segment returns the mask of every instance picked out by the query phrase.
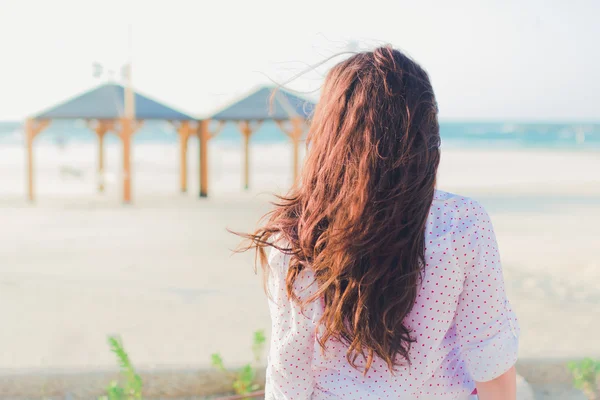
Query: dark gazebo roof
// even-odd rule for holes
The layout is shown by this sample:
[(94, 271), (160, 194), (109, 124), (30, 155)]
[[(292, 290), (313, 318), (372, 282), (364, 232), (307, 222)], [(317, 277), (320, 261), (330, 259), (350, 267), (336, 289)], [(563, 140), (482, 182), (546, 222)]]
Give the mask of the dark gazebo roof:
[[(107, 83), (92, 89), (78, 96), (64, 102), (46, 111), (34, 116), (35, 119), (107, 119), (113, 120), (120, 118), (124, 115), (124, 105), (125, 91), (123, 86), (115, 83)], [(135, 118), (143, 120), (150, 119), (173, 120), (193, 120), (194, 118), (151, 99), (136, 92), (135, 95)]]
[[(283, 89), (268, 86), (262, 87), (243, 98), (213, 115), (211, 119), (219, 121), (236, 121), (259, 120), (288, 120), (297, 117), (308, 119), (312, 114), (315, 104), (310, 101), (295, 95)], [(275, 97), (271, 100), (273, 91), (275, 91)]]

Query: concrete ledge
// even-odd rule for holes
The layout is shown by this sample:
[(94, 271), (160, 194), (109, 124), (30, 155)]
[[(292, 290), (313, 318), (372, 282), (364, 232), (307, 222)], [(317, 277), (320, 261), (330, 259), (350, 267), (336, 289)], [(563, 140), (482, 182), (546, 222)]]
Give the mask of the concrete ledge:
[[(50, 371), (29, 371), (25, 373), (0, 373), (0, 399), (45, 399), (49, 398), (94, 399), (106, 393), (106, 389), (110, 382), (119, 378), (117, 371), (54, 372)], [(233, 379), (220, 372), (211, 370), (152, 370), (139, 372), (144, 384), (144, 398), (177, 398), (193, 396), (203, 396), (227, 392), (231, 390)], [(257, 381), (264, 382), (264, 373), (261, 369), (257, 377)]]
[[(0, 399), (46, 399), (51, 398), (94, 399), (104, 394), (109, 383), (118, 378), (118, 372), (106, 370), (104, 371), (46, 371), (0, 372)], [(200, 369), (196, 370), (186, 369), (145, 370), (141, 369), (140, 374), (144, 383), (144, 398), (150, 399), (165, 398), (188, 398), (192, 396), (205, 396), (230, 392), (233, 379), (220, 372), (209, 369)], [(571, 376), (566, 366), (567, 360), (520, 360), (517, 364), (517, 370), (523, 379), (519, 379), (520, 391), (520, 399), (529, 399), (530, 388), (528, 382), (535, 385), (552, 384), (571, 385)], [(264, 382), (264, 369), (260, 369), (257, 381)]]
[(567, 367), (568, 362), (572, 361), (571, 359), (567, 360), (563, 359), (548, 360), (536, 359), (526, 359), (517, 361), (517, 367), (518, 373), (522, 376), (531, 384), (554, 384), (571, 385), (572, 381), (572, 377), (570, 372)]

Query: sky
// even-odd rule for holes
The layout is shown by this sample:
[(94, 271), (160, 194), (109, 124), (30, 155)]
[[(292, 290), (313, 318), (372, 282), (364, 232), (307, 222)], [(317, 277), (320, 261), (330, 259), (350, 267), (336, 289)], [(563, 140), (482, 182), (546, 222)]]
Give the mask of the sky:
[[(113, 80), (121, 81), (120, 68), (131, 58), (133, 65), (133, 86), (139, 91), (193, 115), (206, 116), (262, 84), (274, 81), (313, 98), (317, 96), (327, 69), (345, 57), (341, 55), (316, 68), (322, 61), (352, 48), (368, 50), (387, 42), (408, 53), (428, 71), (433, 82), (442, 120), (600, 121), (600, 18), (600, 1), (592, 0), (479, 0), (475, 1), (385, 0), (304, 0), (295, 2), (279, 0), (225, 1), (189, 0), (0, 0), (0, 121), (22, 119), (110, 79), (107, 71), (114, 70)], [(103, 64), (105, 74), (96, 79), (91, 71), (94, 63)], [(128, 26), (132, 28), (132, 51), (128, 50)]]

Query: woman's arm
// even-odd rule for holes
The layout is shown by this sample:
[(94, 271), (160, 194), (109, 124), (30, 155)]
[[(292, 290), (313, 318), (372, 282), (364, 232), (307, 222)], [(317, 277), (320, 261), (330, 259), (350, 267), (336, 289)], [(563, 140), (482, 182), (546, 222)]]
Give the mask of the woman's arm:
[[(310, 304), (303, 309), (288, 297), (286, 287), (286, 279), (289, 257), (273, 249), (270, 256), (269, 263), (271, 271), (268, 282), (269, 296), (269, 306), (272, 322), (271, 337), (266, 376), (265, 400), (310, 400), (314, 387), (313, 371), (311, 366), (315, 343), (315, 314), (314, 305)], [(295, 291), (302, 299), (313, 294), (316, 288), (313, 284), (313, 279), (307, 275), (308, 271), (303, 271), (295, 283)]]
[(486, 382), (476, 382), (477, 391), (479, 400), (516, 400), (516, 371), (514, 365), (506, 372), (498, 377)]
[(474, 201), (462, 218), (467, 228), (462, 236), (458, 238), (455, 249), (459, 263), (465, 267), (463, 289), (458, 301), (455, 322), (461, 348), (461, 355), (471, 376), (476, 383), (480, 400), (515, 399), (516, 375), (514, 368), (518, 354), (518, 343), (519, 329), (516, 317), (506, 296), (500, 258), (496, 239), (491, 221), (486, 211)]

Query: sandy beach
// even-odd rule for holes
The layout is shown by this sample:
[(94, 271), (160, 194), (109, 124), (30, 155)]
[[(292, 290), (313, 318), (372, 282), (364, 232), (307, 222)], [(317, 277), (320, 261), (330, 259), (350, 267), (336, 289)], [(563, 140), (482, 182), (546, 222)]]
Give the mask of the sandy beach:
[[(207, 199), (197, 199), (197, 149), (191, 144), (189, 193), (178, 193), (178, 152), (176, 144), (141, 144), (135, 146), (134, 205), (122, 206), (119, 200), (119, 146), (109, 146), (107, 153), (107, 193), (96, 194), (95, 146), (83, 143), (66, 146), (64, 150), (45, 144), (36, 147), (37, 204), (25, 202), (24, 151), (17, 145), (0, 145), (0, 311), (4, 322), (0, 334), (0, 370), (59, 369), (90, 369), (112, 367), (115, 361), (106, 346), (106, 335), (120, 333), (136, 365), (147, 368), (171, 366), (207, 367), (210, 354), (219, 350), (228, 365), (238, 365), (251, 359), (251, 333), (258, 329), (269, 330), (269, 318), (260, 278), (254, 275), (252, 254), (231, 255), (238, 240), (225, 229), (249, 230), (268, 209), (268, 192), (285, 190), (290, 181), (290, 151), (285, 145), (253, 146), (250, 192), (241, 193), (240, 146), (216, 145), (210, 148), (211, 196)], [(478, 198), (488, 209), (495, 225), (503, 259), (507, 289), (522, 326), (521, 359), (558, 359), (600, 355), (600, 154), (592, 152), (499, 150), (493, 151), (444, 149), (438, 188)]]

